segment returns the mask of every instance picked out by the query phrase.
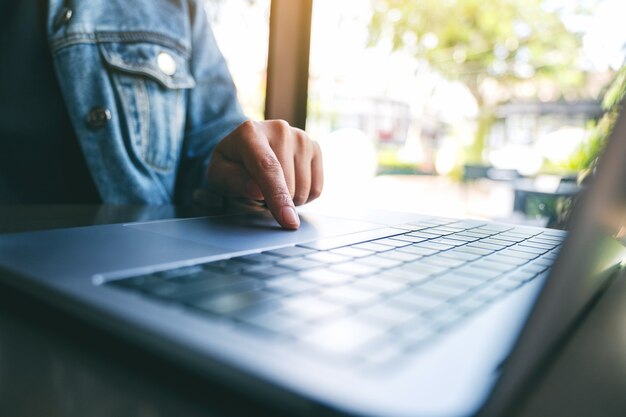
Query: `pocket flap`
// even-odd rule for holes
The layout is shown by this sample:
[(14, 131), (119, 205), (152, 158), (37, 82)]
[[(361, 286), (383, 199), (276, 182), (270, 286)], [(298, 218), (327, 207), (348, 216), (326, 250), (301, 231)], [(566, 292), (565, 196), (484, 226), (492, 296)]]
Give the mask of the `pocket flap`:
[(101, 53), (109, 67), (124, 72), (146, 76), (156, 81), (164, 87), (172, 89), (183, 89), (195, 87), (195, 81), (189, 70), (188, 60), (179, 52), (174, 49), (159, 44), (146, 42), (128, 43), (104, 42), (99, 44)]

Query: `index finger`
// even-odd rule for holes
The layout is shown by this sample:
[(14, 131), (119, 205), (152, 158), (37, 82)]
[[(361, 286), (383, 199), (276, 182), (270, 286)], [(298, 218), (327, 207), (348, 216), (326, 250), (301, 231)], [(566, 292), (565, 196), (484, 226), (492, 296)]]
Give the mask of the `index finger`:
[(266, 137), (253, 127), (252, 131), (247, 134), (243, 135), (243, 143), (235, 149), (233, 148), (234, 142), (229, 143), (226, 152), (227, 156), (232, 159), (241, 162), (249, 173), (251, 177), (259, 186), (269, 210), (282, 227), (289, 229), (298, 229), (300, 222), (295, 207), (286, 183), (282, 167)]

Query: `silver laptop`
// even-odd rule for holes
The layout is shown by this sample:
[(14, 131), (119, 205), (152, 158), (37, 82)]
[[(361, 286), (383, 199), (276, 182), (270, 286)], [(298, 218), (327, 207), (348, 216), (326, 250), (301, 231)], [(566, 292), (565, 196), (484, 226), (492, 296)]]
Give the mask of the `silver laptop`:
[(440, 416), (505, 415), (521, 398), (539, 367), (620, 267), (625, 251), (616, 238), (623, 234), (626, 186), (626, 117), (620, 116), (600, 164), (595, 182), (575, 209), (570, 234), (560, 231), (487, 222), (365, 210), (345, 216), (303, 211), (300, 231), (282, 232), (266, 212), (237, 215), (63, 229), (0, 236), (0, 281), (22, 290), (185, 367), (239, 389), (242, 395), (255, 396), (298, 414), (329, 412), (363, 416)]

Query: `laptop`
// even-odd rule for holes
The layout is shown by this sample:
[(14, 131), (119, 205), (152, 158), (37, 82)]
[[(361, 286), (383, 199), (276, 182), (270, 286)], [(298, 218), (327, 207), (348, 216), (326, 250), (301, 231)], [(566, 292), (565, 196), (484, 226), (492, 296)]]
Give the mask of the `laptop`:
[(620, 271), (625, 252), (619, 240), (623, 235), (626, 182), (626, 116), (620, 115), (597, 171), (596, 179), (575, 208), (569, 232), (468, 219), (454, 219), (365, 209), (346, 213), (322, 213), (303, 209), (299, 231), (282, 231), (267, 212), (62, 229), (0, 235), (0, 280), (181, 366), (235, 388), (240, 392), (300, 415), (401, 416), (444, 416), (505, 415), (514, 408), (546, 361), (605, 286)]

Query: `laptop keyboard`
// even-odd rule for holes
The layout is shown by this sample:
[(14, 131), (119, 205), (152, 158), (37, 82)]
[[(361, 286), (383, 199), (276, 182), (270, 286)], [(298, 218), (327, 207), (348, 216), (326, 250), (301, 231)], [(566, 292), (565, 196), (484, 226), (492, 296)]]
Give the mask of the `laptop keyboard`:
[(491, 224), (479, 221), (432, 218), (420, 222), (337, 237), (226, 259), (108, 281), (106, 285), (133, 291), (145, 296), (178, 305), (214, 319), (236, 322), (251, 331), (297, 343), (312, 350), (345, 358), (347, 362), (376, 366), (388, 363), (432, 340), (499, 298), (546, 273), (554, 261), (566, 232)]

